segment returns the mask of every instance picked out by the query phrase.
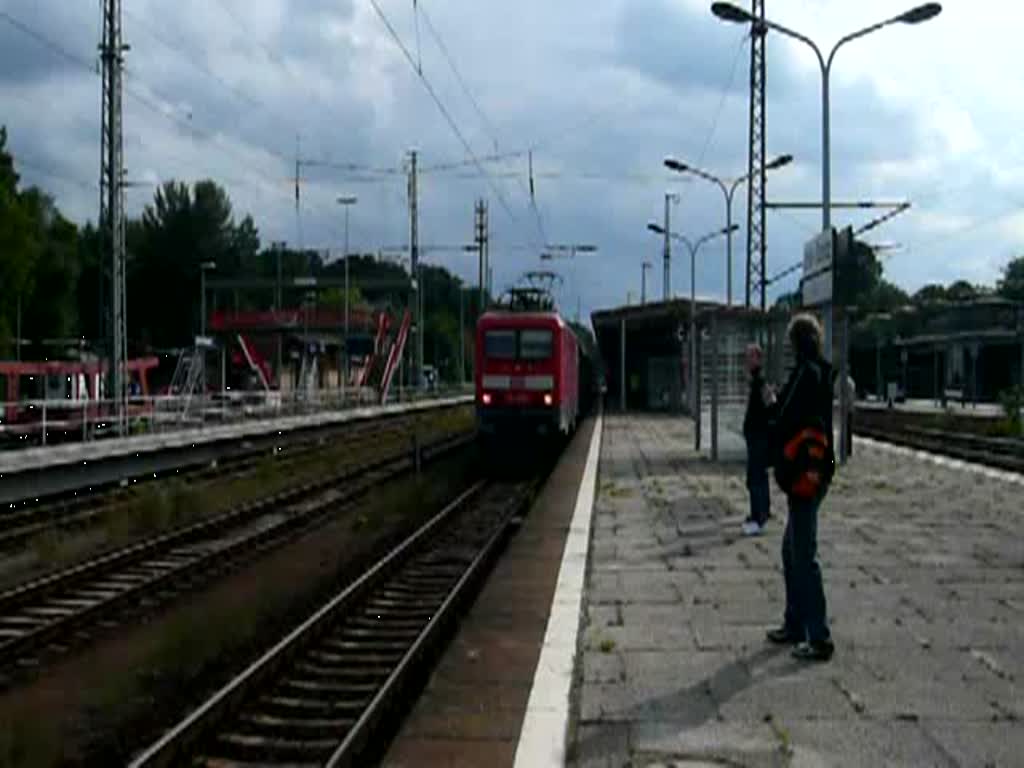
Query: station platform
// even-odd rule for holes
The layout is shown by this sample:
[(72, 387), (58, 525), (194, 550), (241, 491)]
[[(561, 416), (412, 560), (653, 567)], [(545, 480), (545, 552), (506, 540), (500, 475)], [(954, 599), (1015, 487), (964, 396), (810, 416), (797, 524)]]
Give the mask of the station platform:
[(828, 664), (802, 664), (764, 641), (764, 630), (779, 623), (784, 605), (780, 553), (785, 501), (773, 487), (773, 517), (762, 537), (739, 536), (747, 505), (742, 462), (713, 463), (693, 452), (693, 422), (672, 416), (604, 415), (585, 447), (579, 436), (540, 501), (496, 569), (384, 763), (389, 766), (631, 766), (1021, 766), (1024, 737), (1024, 548), (1020, 538), (1024, 476), (984, 469), (858, 438), (850, 463), (840, 470), (820, 515), (819, 546), (837, 655)]
[(95, 485), (115, 483), (130, 477), (160, 473), (217, 460), (234, 448), (248, 448), (263, 443), (272, 444), (281, 434), (316, 430), (375, 418), (472, 403), (472, 396), (458, 396), (407, 403), (320, 411), (302, 415), (254, 420), (222, 425), (121, 438), (0, 452), (0, 505), (38, 496), (69, 492)]

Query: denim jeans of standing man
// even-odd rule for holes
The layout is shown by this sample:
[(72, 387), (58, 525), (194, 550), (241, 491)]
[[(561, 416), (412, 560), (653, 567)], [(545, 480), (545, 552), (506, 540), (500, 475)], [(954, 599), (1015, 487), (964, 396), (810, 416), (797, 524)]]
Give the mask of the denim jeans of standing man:
[(789, 497), (789, 508), (782, 549), (786, 598), (785, 626), (793, 636), (801, 638), (812, 644), (826, 643), (831, 640), (826, 614), (826, 606), (821, 569), (817, 557), (817, 528), (820, 500), (807, 501)]
[(767, 436), (753, 435), (747, 438), (746, 482), (750, 498), (750, 508), (749, 519), (756, 522), (763, 527), (770, 515), (769, 442)]

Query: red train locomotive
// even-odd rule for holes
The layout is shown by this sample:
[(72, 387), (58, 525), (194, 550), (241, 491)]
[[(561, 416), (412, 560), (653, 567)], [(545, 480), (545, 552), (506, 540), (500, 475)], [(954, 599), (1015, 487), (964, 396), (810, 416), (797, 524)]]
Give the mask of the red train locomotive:
[(485, 438), (510, 434), (568, 435), (575, 429), (589, 394), (588, 362), (584, 358), (574, 332), (555, 311), (522, 312), (489, 311), (480, 318), (477, 327), (475, 388), (479, 430)]

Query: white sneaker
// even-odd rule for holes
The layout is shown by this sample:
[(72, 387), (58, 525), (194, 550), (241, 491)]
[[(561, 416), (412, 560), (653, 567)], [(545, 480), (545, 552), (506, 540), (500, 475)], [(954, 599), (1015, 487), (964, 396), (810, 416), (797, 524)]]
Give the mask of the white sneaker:
[(762, 531), (762, 527), (758, 522), (751, 520), (743, 522), (742, 533), (747, 536), (753, 536), (760, 535)]

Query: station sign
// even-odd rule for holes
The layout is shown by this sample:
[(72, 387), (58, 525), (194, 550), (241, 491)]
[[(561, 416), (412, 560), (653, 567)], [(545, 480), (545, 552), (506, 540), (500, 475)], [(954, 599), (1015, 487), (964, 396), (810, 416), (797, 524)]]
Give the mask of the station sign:
[(831, 303), (833, 297), (835, 236), (835, 229), (831, 229), (820, 233), (806, 243), (804, 247), (803, 270), (801, 281), (802, 302), (803, 306), (814, 306)]

